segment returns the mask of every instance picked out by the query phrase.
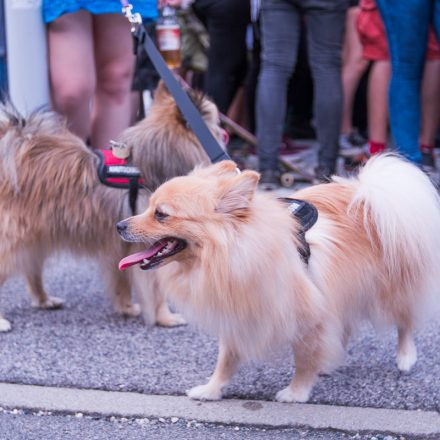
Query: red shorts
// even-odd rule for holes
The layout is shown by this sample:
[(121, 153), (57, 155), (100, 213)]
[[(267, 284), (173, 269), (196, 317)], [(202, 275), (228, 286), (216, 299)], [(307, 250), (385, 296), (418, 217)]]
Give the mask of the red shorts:
[[(363, 58), (373, 61), (380, 60), (389, 60), (389, 56), (388, 47), (385, 30), (379, 10), (375, 7), (373, 8), (369, 8), (361, 9), (357, 18), (357, 28), (362, 46), (363, 46)], [(434, 33), (430, 28), (429, 35), (427, 53), (426, 58), (429, 60), (436, 60), (440, 59), (440, 47)]]

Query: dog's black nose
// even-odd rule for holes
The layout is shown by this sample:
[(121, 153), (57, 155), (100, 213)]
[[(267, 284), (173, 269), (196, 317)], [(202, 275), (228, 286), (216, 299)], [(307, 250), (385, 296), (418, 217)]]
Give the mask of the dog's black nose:
[(128, 226), (126, 221), (121, 221), (117, 223), (116, 226), (118, 233), (121, 233), (127, 230)]

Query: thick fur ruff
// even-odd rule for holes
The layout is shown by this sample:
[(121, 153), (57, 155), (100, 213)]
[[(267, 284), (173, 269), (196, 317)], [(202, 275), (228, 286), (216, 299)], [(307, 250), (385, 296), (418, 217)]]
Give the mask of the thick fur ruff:
[[(129, 214), (127, 191), (107, 187), (99, 182), (96, 169), (96, 156), (82, 141), (67, 130), (65, 123), (58, 115), (50, 112), (38, 112), (24, 119), (6, 105), (0, 109), (0, 209), (2, 213), (0, 221), (0, 283), (16, 272), (26, 275), (34, 306), (54, 309), (62, 304), (59, 299), (49, 297), (43, 288), (41, 276), (44, 260), (56, 251), (66, 250), (77, 254), (97, 257), (102, 266), (109, 291), (118, 313), (133, 315), (139, 314), (139, 306), (131, 302), (132, 284), (141, 304), (143, 315), (148, 324), (156, 322), (165, 326), (184, 323), (182, 317), (170, 313), (163, 297), (158, 292), (156, 276), (136, 270), (120, 273), (116, 262), (134, 246), (122, 243), (116, 233), (115, 223)], [(172, 99), (161, 85), (148, 117), (122, 134), (121, 140), (127, 143), (132, 151), (134, 165), (138, 166), (144, 179), (147, 190), (141, 191), (138, 208), (145, 209), (150, 191), (162, 182), (177, 175), (187, 174), (196, 164), (208, 163), (208, 158), (190, 130), (185, 126)], [(217, 135), (218, 113), (214, 106), (203, 97), (199, 97), (200, 104), (206, 107), (205, 115), (211, 128)], [(0, 331), (10, 329), (8, 321), (0, 316)], [(180, 162), (180, 155), (190, 157), (185, 163)]]
[[(150, 206), (144, 214), (127, 219), (123, 235), (126, 239), (148, 243), (168, 236), (186, 240), (187, 248), (167, 260), (171, 263), (158, 271), (162, 283), (188, 317), (220, 339), (219, 358), (215, 372), (208, 383), (190, 390), (189, 397), (201, 399), (218, 399), (240, 361), (260, 356), (283, 343), (289, 343), (294, 349), (296, 373), (290, 385), (276, 395), (279, 401), (306, 401), (320, 372), (327, 371), (340, 362), (348, 338), (360, 321), (369, 320), (378, 327), (397, 326), (399, 338), (397, 364), (402, 371), (409, 370), (416, 360), (416, 351), (412, 335), (415, 326), (438, 306), (440, 254), (440, 203), (437, 193), (427, 177), (415, 166), (395, 156), (385, 155), (371, 159), (356, 177), (349, 179), (335, 178), (333, 182), (304, 189), (293, 195), (315, 205), (319, 213), (318, 221), (305, 235), (312, 251), (308, 266), (301, 259), (298, 252), (298, 224), (281, 203), (270, 195), (256, 191), (259, 174), (248, 170), (237, 176), (234, 163), (225, 162), (195, 171), (189, 176), (176, 178), (164, 184), (152, 195)], [(158, 221), (157, 210), (168, 215)]]

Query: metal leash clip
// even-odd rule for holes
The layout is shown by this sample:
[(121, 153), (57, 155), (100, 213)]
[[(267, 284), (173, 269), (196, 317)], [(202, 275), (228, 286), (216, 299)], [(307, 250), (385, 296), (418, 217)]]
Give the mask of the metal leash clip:
[(122, 12), (131, 24), (131, 32), (133, 33), (137, 32), (138, 28), (142, 25), (142, 18), (140, 14), (140, 13), (132, 13), (133, 5), (129, 3), (124, 1), (123, 3), (121, 0), (122, 6)]

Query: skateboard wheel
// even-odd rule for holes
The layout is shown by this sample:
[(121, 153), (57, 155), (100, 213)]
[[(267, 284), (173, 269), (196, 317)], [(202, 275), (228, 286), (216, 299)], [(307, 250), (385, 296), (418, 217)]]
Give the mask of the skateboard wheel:
[(284, 172), (286, 173), (282, 173), (280, 177), (281, 184), (283, 187), (290, 188), (294, 183), (294, 178), (293, 174), (289, 172)]

